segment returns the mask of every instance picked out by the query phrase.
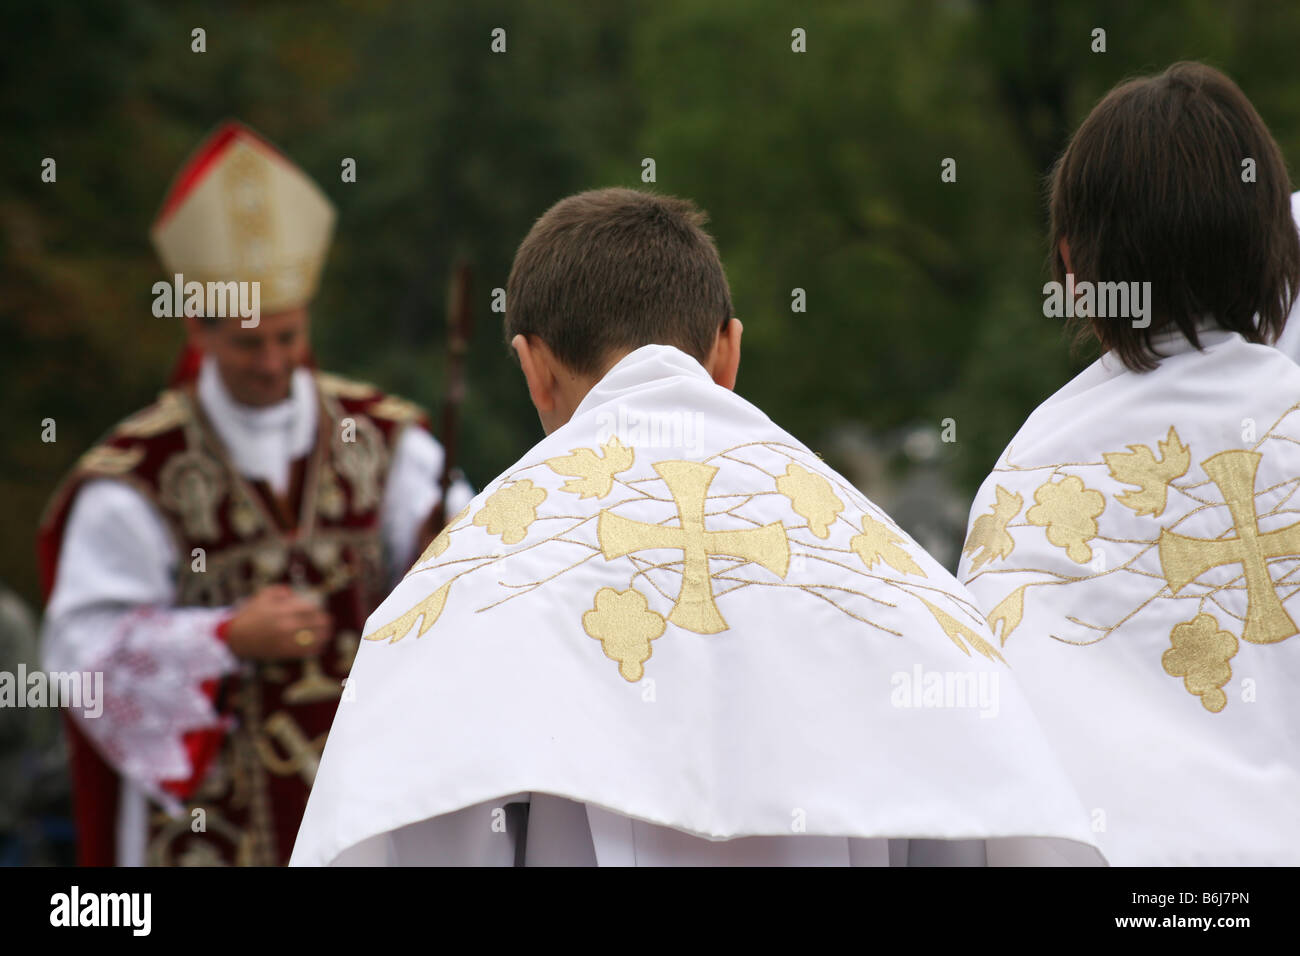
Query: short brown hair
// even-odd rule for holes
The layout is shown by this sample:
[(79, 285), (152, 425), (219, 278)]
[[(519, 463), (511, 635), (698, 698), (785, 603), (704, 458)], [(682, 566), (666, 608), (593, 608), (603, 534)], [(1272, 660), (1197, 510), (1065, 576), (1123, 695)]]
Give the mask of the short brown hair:
[[(1150, 326), (1140, 329), (1111, 318), (1084, 319), (1079, 333), (1095, 335), (1105, 350), (1113, 350), (1128, 368), (1140, 371), (1157, 367), (1161, 355), (1152, 347), (1152, 334), (1173, 325), (1199, 349), (1195, 325), (1201, 315), (1211, 314), (1218, 325), (1254, 342), (1272, 342), (1281, 333), (1300, 284), (1300, 242), (1290, 208), (1290, 184), (1281, 151), (1249, 100), (1227, 75), (1200, 63), (1184, 62), (1172, 65), (1162, 74), (1121, 83), (1103, 98), (1080, 126), (1050, 175), (1051, 253), (1056, 281), (1063, 282), (1066, 271), (1059, 249), (1065, 239), (1076, 281), (1150, 281)], [(1243, 181), (1245, 159), (1254, 160), (1256, 182)]]
[(580, 193), (559, 201), (537, 220), (519, 247), (507, 284), (505, 331), (507, 343), (517, 334), (536, 335), (571, 370), (586, 375), (600, 374), (610, 353), (656, 344), (675, 346), (703, 362), (732, 312), (729, 288), (714, 242), (702, 228), (708, 217), (687, 200), (624, 188), (609, 188)]

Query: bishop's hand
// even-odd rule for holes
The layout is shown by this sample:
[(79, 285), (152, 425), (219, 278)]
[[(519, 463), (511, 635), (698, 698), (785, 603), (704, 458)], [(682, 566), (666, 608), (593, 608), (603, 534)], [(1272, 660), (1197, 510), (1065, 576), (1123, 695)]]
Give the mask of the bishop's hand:
[(227, 627), (226, 639), (231, 651), (240, 657), (266, 660), (313, 657), (319, 654), (333, 631), (333, 620), (318, 602), (286, 585), (276, 584), (262, 588), (238, 608)]

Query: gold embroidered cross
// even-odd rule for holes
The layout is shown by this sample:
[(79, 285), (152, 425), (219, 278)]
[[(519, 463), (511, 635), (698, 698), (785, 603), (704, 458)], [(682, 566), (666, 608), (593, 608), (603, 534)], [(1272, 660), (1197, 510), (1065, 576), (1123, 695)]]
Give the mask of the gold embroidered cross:
[(1259, 532), (1254, 492), (1256, 474), (1261, 454), (1244, 450), (1233, 450), (1220, 453), (1204, 461), (1202, 467), (1224, 496), (1234, 523), (1236, 538), (1202, 539), (1185, 536), (1165, 530), (1161, 532), (1158, 546), (1162, 572), (1174, 594), (1207, 570), (1239, 562), (1244, 569), (1247, 586), (1247, 612), (1242, 637), (1249, 642), (1263, 644), (1278, 642), (1297, 634), (1297, 627), (1278, 597), (1267, 567), (1268, 560), (1300, 555), (1300, 522), (1269, 532)]
[(704, 634), (718, 633), (728, 626), (715, 605), (708, 559), (714, 554), (738, 557), (754, 562), (784, 579), (789, 563), (789, 545), (784, 526), (780, 521), (757, 528), (733, 531), (710, 531), (705, 528), (705, 507), (708, 489), (718, 469), (701, 463), (682, 461), (667, 461), (654, 464), (654, 468), (666, 484), (677, 508), (680, 527), (674, 528), (631, 520), (608, 511), (601, 511), (597, 526), (597, 536), (606, 559), (610, 560), (643, 550), (670, 549), (683, 551), (682, 586), (668, 620), (688, 630)]

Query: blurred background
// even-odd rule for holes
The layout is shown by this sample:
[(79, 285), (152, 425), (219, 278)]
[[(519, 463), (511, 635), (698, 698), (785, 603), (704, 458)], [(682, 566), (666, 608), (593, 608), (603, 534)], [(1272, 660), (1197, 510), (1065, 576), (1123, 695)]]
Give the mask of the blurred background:
[[(336, 237), (312, 311), (315, 350), (322, 368), (375, 383), (438, 412), (444, 392), (447, 280), (457, 257), (473, 265), (474, 319), (458, 458), (470, 481), (481, 488), (542, 436), (490, 303), (527, 228), (552, 202), (571, 192), (604, 185), (642, 186), (642, 160), (655, 159), (655, 190), (690, 197), (709, 212), (746, 336), (738, 390), (846, 474), (947, 565), (955, 567), (971, 495), (1028, 412), (1095, 356), (1070, 350), (1056, 322), (1041, 316), (1046, 267), (1044, 177), (1072, 129), (1106, 90), (1128, 75), (1159, 71), (1177, 59), (1201, 59), (1229, 72), (1252, 100), (1289, 157), (1300, 151), (1300, 5), (1263, 2), (1043, 3), (1026, 0), (862, 0), (817, 3), (602, 0), (589, 2), (333, 0), (219, 3), (65, 0), (57, 4), (5, 4), (0, 96), (0, 670), (35, 664), (40, 603), (33, 544), (40, 513), (61, 475), (110, 425), (154, 399), (183, 341), (179, 321), (152, 317), (152, 284), (163, 277), (146, 232), (176, 169), (218, 121), (238, 117), (271, 140), (318, 182), (339, 209)], [(0, 709), (0, 864), (62, 862), (72, 859), (63, 760), (53, 711)], [(57, 159), (57, 183), (40, 181), (43, 158)], [(340, 182), (342, 158), (356, 159), (356, 183)], [(206, 30), (206, 53), (191, 52), (193, 28)], [(506, 52), (490, 52), (491, 32), (506, 30)], [(57, 422), (57, 442), (40, 440), (45, 418)], [(956, 182), (941, 181), (943, 159), (956, 160)], [(792, 312), (793, 289), (805, 290), (807, 311)], [(792, 52), (794, 29), (806, 31), (806, 53)], [(1093, 52), (1095, 28), (1105, 29), (1105, 53)]]

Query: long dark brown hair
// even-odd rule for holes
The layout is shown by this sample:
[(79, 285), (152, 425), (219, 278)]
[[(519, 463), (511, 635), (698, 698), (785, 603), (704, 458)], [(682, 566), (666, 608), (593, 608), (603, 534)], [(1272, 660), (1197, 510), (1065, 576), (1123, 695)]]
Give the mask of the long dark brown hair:
[(1253, 342), (1272, 342), (1281, 333), (1300, 285), (1300, 242), (1290, 208), (1290, 184), (1283, 156), (1265, 124), (1238, 86), (1220, 71), (1199, 63), (1182, 61), (1157, 76), (1134, 79), (1117, 86), (1097, 104), (1075, 134), (1050, 175), (1051, 255), (1056, 281), (1063, 282), (1067, 269), (1060, 250), (1064, 239), (1076, 282), (1151, 282), (1150, 326), (1136, 329), (1124, 318), (1084, 318), (1075, 329), (1082, 337), (1093, 335), (1134, 371), (1150, 370), (1160, 362), (1151, 337), (1172, 325), (1199, 349), (1196, 326), (1202, 315)]

